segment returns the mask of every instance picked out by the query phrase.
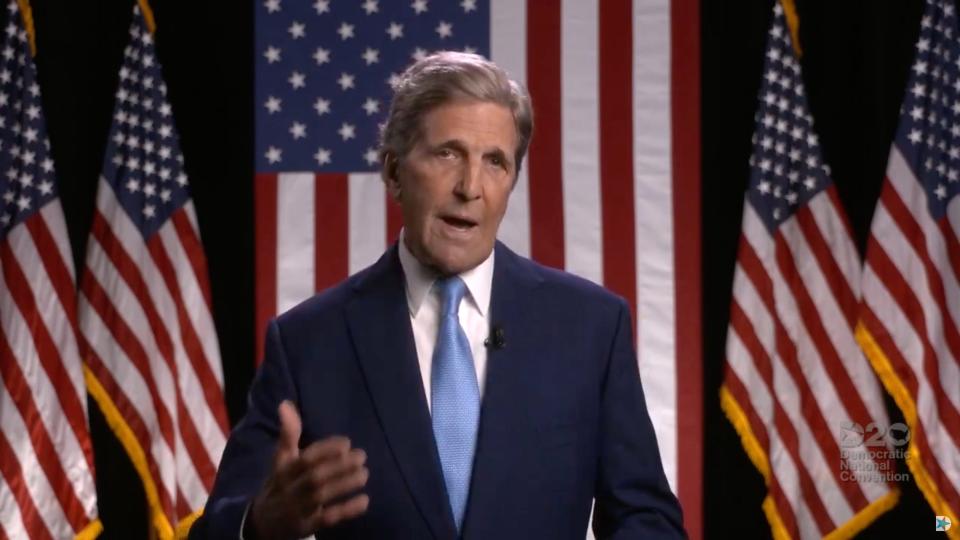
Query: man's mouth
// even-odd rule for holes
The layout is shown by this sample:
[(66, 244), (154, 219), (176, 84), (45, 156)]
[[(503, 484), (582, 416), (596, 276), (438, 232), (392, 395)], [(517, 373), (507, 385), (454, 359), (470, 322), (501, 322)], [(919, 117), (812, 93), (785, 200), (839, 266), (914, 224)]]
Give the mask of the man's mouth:
[(477, 222), (465, 217), (446, 215), (441, 217), (442, 221), (448, 225), (457, 229), (464, 230), (468, 230), (478, 225)]

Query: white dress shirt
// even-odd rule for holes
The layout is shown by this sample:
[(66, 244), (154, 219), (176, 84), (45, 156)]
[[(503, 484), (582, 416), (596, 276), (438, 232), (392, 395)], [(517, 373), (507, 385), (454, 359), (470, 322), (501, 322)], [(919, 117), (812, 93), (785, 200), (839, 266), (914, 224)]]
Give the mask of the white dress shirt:
[[(428, 405), (431, 408), (431, 383), (432, 359), (438, 333), (442, 304), (439, 291), (433, 287), (439, 277), (417, 260), (405, 245), (404, 231), (400, 231), (399, 256), (405, 277), (407, 301), (420, 370)], [(484, 392), (487, 355), (487, 350), (484, 343), (490, 332), (489, 312), (494, 263), (494, 251), (476, 267), (458, 275), (466, 285), (467, 292), (460, 304), (458, 312), (459, 320), (469, 342), (474, 362), (481, 398)]]

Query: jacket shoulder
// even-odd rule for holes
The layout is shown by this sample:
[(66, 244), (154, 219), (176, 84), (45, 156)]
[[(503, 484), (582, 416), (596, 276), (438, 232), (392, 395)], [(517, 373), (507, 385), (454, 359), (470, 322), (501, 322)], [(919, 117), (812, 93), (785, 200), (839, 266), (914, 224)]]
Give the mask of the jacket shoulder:
[(498, 262), (503, 258), (520, 273), (532, 277), (537, 284), (537, 288), (563, 303), (571, 303), (588, 308), (595, 306), (601, 306), (606, 309), (616, 309), (627, 304), (625, 299), (613, 292), (594, 282), (571, 273), (544, 265), (515, 253), (503, 246), (502, 253), (498, 253)]

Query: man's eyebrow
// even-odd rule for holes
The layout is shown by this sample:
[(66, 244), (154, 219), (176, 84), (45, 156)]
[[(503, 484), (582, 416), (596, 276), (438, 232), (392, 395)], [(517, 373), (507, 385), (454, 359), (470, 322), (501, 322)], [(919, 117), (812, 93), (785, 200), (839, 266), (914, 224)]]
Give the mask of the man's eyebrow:
[(452, 148), (460, 150), (465, 149), (466, 145), (462, 140), (458, 139), (449, 139), (433, 145), (431, 146), (434, 148)]

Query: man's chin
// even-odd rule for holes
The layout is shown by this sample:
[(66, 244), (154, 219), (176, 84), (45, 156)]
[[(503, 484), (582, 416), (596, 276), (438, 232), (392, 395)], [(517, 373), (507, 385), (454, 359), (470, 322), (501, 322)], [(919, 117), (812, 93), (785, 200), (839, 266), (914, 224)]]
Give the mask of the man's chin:
[(444, 256), (434, 257), (431, 266), (440, 274), (446, 276), (459, 274), (470, 270), (482, 263), (485, 257), (481, 257), (475, 254), (448, 254)]

